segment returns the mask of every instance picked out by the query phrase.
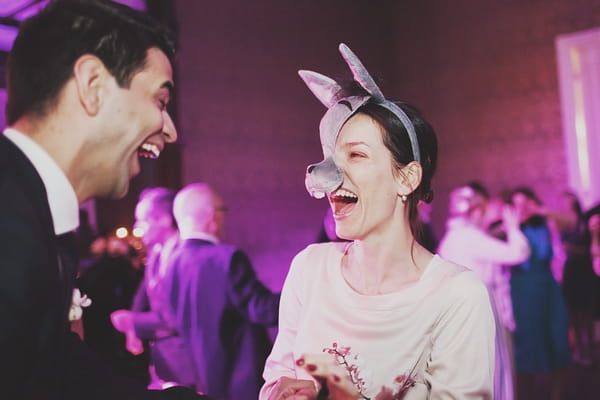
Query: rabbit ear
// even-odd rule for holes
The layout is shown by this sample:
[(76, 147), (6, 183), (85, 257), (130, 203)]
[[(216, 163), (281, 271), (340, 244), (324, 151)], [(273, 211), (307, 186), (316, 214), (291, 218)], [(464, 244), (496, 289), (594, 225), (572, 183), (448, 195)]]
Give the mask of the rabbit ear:
[(312, 71), (304, 70), (300, 70), (298, 73), (308, 87), (319, 100), (328, 108), (330, 108), (338, 102), (339, 98), (339, 94), (341, 90), (341, 86), (334, 80), (324, 75)]
[(339, 46), (339, 50), (342, 56), (348, 65), (353, 74), (354, 80), (360, 84), (376, 101), (380, 102), (385, 100), (383, 94), (364, 66), (355, 54), (351, 51), (349, 47), (342, 42)]

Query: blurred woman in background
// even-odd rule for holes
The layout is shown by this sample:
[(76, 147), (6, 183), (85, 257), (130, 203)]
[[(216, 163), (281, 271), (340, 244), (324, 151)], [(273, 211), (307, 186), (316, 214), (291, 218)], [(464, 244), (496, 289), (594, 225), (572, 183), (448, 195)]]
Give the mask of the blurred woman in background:
[(520, 230), (516, 211), (506, 204), (500, 209), (506, 241), (491, 236), (487, 231), (488, 226), (497, 218), (493, 215), (494, 207), (487, 207), (489, 196), (487, 191), (481, 184), (471, 184), (456, 188), (451, 192), (449, 208), (450, 217), (447, 223), (447, 230), (440, 243), (438, 254), (448, 260), (467, 267), (476, 272), (488, 289), (494, 312), (496, 323), (496, 350), (494, 384), (494, 398), (500, 400), (512, 400), (514, 396), (513, 379), (514, 373), (511, 332), (515, 327), (510, 298), (510, 288), (508, 279), (503, 270), (503, 265), (513, 265), (526, 261), (530, 254), (529, 246), (526, 238)]

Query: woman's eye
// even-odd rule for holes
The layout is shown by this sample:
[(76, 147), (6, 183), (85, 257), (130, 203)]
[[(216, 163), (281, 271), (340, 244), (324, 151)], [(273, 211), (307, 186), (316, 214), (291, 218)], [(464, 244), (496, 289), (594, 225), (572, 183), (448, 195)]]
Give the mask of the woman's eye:
[(351, 152), (350, 155), (351, 158), (362, 158), (366, 156), (362, 153), (355, 152)]

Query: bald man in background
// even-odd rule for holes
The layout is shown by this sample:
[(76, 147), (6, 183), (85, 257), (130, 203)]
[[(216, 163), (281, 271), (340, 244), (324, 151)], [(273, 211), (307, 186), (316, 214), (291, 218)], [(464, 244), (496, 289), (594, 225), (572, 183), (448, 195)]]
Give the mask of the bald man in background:
[(193, 360), (196, 390), (215, 398), (243, 400), (256, 400), (263, 381), (261, 376), (263, 367), (272, 345), (266, 326), (276, 326), (278, 320), (279, 294), (274, 294), (259, 281), (246, 254), (234, 246), (221, 243), (224, 219), (226, 209), (220, 196), (206, 183), (194, 183), (183, 188), (176, 196), (174, 202), (174, 214), (180, 233), (180, 243), (169, 259), (169, 267), (166, 277), (170, 313), (163, 317), (187, 344)]

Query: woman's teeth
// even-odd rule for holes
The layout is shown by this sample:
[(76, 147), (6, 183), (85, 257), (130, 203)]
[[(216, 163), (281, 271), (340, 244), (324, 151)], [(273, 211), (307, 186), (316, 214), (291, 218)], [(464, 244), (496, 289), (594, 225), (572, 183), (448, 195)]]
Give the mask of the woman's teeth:
[(344, 189), (339, 189), (335, 192), (333, 193), (334, 197), (343, 197), (351, 199), (358, 199), (358, 196), (353, 193), (348, 191)]

